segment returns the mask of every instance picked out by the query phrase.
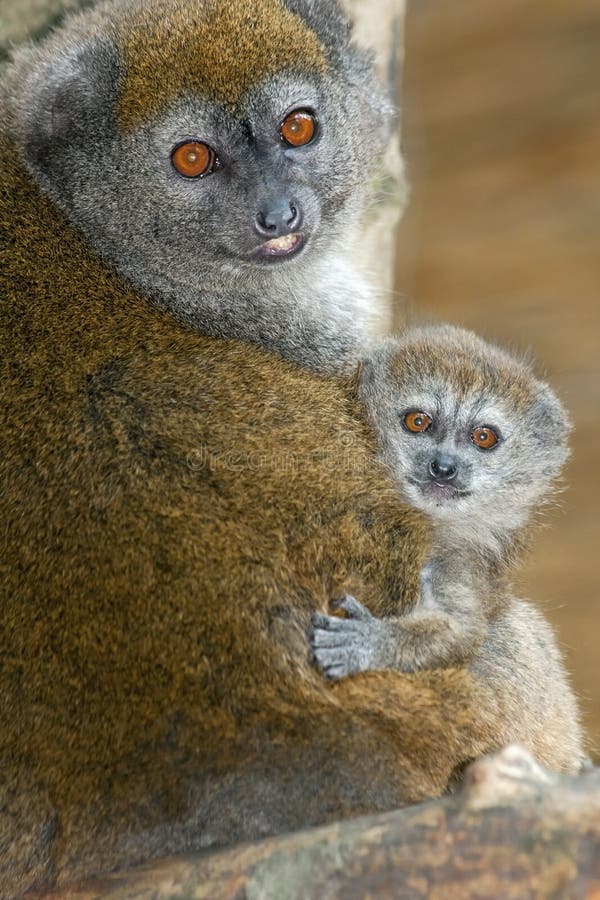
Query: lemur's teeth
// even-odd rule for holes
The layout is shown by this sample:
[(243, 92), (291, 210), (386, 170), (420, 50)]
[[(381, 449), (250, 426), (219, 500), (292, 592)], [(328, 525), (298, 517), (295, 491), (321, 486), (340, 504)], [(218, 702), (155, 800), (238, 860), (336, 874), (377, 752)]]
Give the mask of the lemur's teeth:
[(278, 238), (267, 241), (263, 246), (266, 248), (277, 250), (286, 250), (291, 248), (298, 240), (298, 235), (294, 233)]

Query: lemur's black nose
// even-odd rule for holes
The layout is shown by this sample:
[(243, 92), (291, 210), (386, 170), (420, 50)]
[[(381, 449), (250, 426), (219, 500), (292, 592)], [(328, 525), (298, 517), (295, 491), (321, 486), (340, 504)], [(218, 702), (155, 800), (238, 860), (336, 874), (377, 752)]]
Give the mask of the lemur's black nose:
[(439, 454), (431, 460), (428, 467), (429, 473), (436, 481), (450, 481), (456, 477), (458, 470), (455, 460), (451, 457), (443, 454)]
[(297, 230), (300, 226), (302, 218), (302, 213), (298, 202), (284, 197), (280, 197), (271, 201), (261, 204), (255, 215), (254, 226), (257, 233), (262, 237), (271, 239), (287, 235)]

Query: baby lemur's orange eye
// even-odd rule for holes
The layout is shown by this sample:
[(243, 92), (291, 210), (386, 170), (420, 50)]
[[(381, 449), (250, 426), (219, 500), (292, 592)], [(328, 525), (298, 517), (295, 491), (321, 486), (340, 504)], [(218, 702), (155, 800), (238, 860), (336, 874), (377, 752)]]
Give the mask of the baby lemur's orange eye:
[(403, 418), (403, 425), (410, 433), (423, 433), (432, 425), (432, 417), (426, 413), (421, 411), (412, 411), (405, 414)]
[(280, 129), (280, 134), (282, 138), (289, 146), (298, 147), (306, 145), (314, 139), (317, 129), (317, 120), (313, 113), (305, 109), (299, 109), (293, 111), (287, 115), (281, 124)]
[(499, 437), (496, 431), (492, 428), (488, 426), (479, 426), (474, 429), (471, 434), (471, 439), (475, 445), (481, 449), (488, 450), (493, 448), (498, 443)]
[(196, 141), (188, 141), (181, 144), (174, 149), (172, 153), (171, 158), (173, 165), (179, 174), (188, 178), (197, 178), (209, 174), (213, 171), (217, 160), (216, 154), (207, 144)]

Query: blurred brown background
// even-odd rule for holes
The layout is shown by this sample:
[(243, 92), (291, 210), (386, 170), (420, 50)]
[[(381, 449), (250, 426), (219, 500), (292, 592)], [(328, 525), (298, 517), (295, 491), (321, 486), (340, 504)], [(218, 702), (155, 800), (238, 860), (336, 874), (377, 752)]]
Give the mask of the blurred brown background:
[(546, 517), (548, 528), (539, 531), (518, 586), (523, 595), (534, 599), (556, 625), (582, 704), (596, 759), (600, 761), (600, 546), (600, 42), (600, 3), (596, 0), (452, 0), (408, 0), (403, 103), (403, 131), (412, 199), (400, 230), (396, 281), (398, 325), (404, 313), (460, 323), (504, 344), (533, 350), (539, 369), (558, 390), (574, 417), (573, 457), (567, 471), (568, 490), (560, 496), (560, 506)]

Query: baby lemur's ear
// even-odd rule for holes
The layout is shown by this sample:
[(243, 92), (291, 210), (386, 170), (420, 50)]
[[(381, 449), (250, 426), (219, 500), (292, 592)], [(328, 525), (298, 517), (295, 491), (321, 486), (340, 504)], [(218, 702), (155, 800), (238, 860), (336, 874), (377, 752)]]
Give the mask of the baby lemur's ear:
[(566, 411), (559, 399), (547, 384), (540, 383), (538, 395), (530, 410), (527, 430), (535, 445), (535, 453), (538, 464), (544, 468), (550, 477), (555, 477), (570, 454), (568, 440), (572, 426)]
[(539, 393), (531, 409), (531, 424), (534, 430), (542, 435), (551, 432), (560, 438), (566, 440), (573, 427), (562, 403), (552, 389), (546, 384), (540, 383)]
[(355, 374), (357, 384), (363, 385), (371, 382), (374, 377), (374, 368), (372, 360), (368, 358), (363, 358), (358, 364)]
[(358, 399), (364, 366), (364, 362), (360, 360), (352, 373), (349, 380), (349, 384), (351, 395)]
[(358, 364), (353, 374), (353, 384), (355, 395), (361, 400), (365, 400), (371, 395), (377, 384), (374, 365), (372, 360), (368, 357), (361, 360)]
[(26, 87), (23, 101), (24, 125), (23, 144), (26, 157), (32, 165), (43, 171), (52, 167), (54, 151), (60, 146), (87, 144), (93, 154), (94, 144), (112, 122), (120, 75), (118, 50), (108, 38), (89, 38), (78, 46), (66, 47), (61, 55), (54, 55), (33, 72)]

